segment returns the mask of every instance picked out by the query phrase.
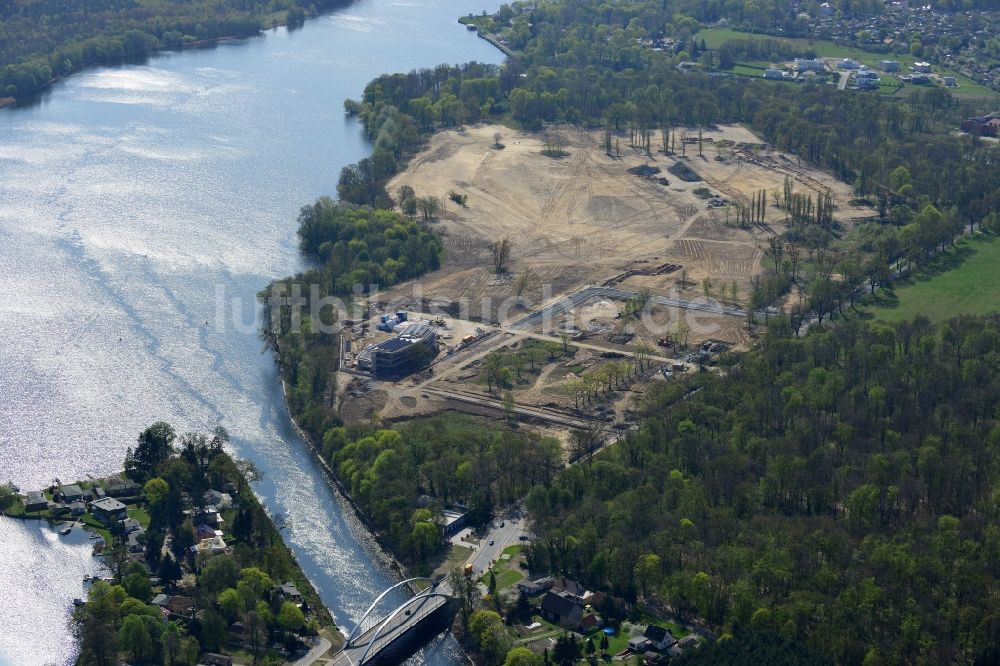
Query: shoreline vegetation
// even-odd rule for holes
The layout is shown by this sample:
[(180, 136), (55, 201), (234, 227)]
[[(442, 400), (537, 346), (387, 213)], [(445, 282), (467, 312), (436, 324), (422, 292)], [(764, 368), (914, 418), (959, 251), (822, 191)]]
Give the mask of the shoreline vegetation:
[(106, 66), (138, 59), (143, 60), (159, 52), (207, 47), (228, 41), (258, 36), (262, 31), (285, 25), (293, 28), (301, 26), (305, 20), (333, 9), (349, 5), (354, 0), (314, 0), (301, 6), (294, 0), (265, 3), (261, 1), (241, 2), (234, 0), (181, 2), (177, 0), (138, 0), (130, 9), (115, 0), (101, 0), (90, 7), (67, 11), (54, 7), (47, 15), (45, 3), (40, 3), (29, 10), (13, 2), (0, 9), (0, 108), (29, 103), (62, 79), (92, 66)]
[[(104, 479), (49, 487), (23, 501), (9, 490), (0, 494), (0, 502), (9, 518), (46, 519), (52, 524), (69, 521), (70, 528), (94, 531), (95, 555), (102, 557), (108, 577), (93, 580), (85, 603), (79, 604), (72, 619), (81, 650), (77, 663), (86, 666), (111, 666), (123, 655), (136, 664), (161, 663), (176, 665), (202, 663), (206, 655), (224, 653), (258, 664), (281, 664), (288, 655), (304, 652), (314, 636), (322, 634), (337, 649), (341, 637), (328, 610), (281, 538), (287, 524), (284, 517), (270, 518), (250, 487), (260, 474), (249, 461), (233, 460), (224, 450), (229, 436), (220, 427), (211, 438), (193, 432), (178, 437), (170, 426), (159, 421), (143, 432), (126, 456), (125, 472)], [(28, 502), (36, 509), (25, 511)]]

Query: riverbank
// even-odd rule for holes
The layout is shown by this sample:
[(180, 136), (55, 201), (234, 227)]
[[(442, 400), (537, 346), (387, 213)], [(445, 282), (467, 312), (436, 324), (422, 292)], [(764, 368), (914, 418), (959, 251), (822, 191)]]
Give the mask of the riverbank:
[[(258, 37), (266, 31), (279, 27), (303, 25), (307, 20), (351, 4), (352, 0), (319, 0), (319, 9), (314, 2), (304, 9), (294, 5), (290, 8), (261, 14), (248, 11), (229, 13), (215, 22), (195, 21), (199, 32), (207, 32), (219, 27), (256, 23), (212, 37), (200, 37), (167, 29), (178, 23), (179, 17), (168, 14), (162, 18), (168, 25), (147, 25), (141, 22), (126, 35), (87, 34), (83, 33), (69, 37), (50, 53), (36, 53), (22, 56), (19, 60), (0, 67), (0, 88), (12, 92), (6, 97), (0, 98), (0, 108), (20, 106), (31, 103), (62, 80), (91, 68), (113, 66), (125, 63), (143, 64), (150, 58), (158, 54), (213, 47), (223, 43)], [(105, 49), (109, 53), (104, 56), (97, 54)], [(41, 73), (47, 70), (50, 74), (47, 79)], [(60, 18), (57, 14), (54, 19), (57, 23)]]

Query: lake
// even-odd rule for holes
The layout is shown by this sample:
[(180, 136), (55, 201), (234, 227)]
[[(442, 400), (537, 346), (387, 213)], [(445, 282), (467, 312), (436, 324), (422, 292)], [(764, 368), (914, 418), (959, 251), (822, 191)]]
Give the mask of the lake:
[[(253, 460), (265, 475), (255, 488), (270, 512), (292, 516), (286, 539), (338, 622), (349, 628), (379, 591), (396, 581), (371, 539), (321, 477), (304, 443), (295, 435), (283, 403), (274, 361), (259, 337), (252, 299), (267, 282), (303, 269), (295, 238), (297, 209), (321, 195), (334, 193), (339, 169), (370, 152), (360, 125), (344, 116), (342, 104), (377, 74), (463, 61), (500, 62), (502, 54), (457, 23), (457, 16), (498, 6), (481, 0), (367, 0), (307, 22), (300, 30), (275, 29), (258, 38), (203, 49), (159, 55), (142, 65), (90, 69), (58, 83), (33, 106), (0, 112), (0, 480), (12, 480), (25, 490), (120, 470), (124, 452), (143, 428), (161, 418), (181, 432), (225, 426), (232, 436), (232, 454)], [(61, 542), (38, 524), (0, 519), (0, 598), (17, 600), (16, 608), (3, 603), (0, 665), (64, 664), (72, 661), (76, 653), (66, 621), (70, 600), (82, 594), (82, 571), (90, 571), (89, 546)], [(455, 664), (461, 660), (454, 640), (440, 639), (414, 663)]]

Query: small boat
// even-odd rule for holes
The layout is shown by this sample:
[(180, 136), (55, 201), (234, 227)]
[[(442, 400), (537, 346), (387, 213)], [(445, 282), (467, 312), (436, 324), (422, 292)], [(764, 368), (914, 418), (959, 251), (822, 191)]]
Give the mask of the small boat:
[(59, 534), (62, 536), (68, 535), (72, 531), (72, 527), (70, 525), (59, 530)]

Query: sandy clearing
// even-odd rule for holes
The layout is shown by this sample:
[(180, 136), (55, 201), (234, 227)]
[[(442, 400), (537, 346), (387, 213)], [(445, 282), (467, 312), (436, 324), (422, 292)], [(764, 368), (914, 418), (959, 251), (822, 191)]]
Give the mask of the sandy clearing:
[[(796, 158), (770, 150), (750, 131), (740, 126), (725, 126), (704, 133), (702, 155), (698, 155), (697, 132), (689, 131), (684, 158), (626, 148), (628, 137), (619, 138), (620, 160), (604, 154), (600, 133), (568, 127), (549, 130), (562, 138), (567, 155), (558, 159), (542, 155), (545, 135), (512, 131), (499, 126), (486, 125), (439, 132), (431, 138), (428, 148), (388, 185), (393, 194), (402, 184), (412, 186), (418, 195), (433, 194), (445, 200), (444, 210), (433, 226), (444, 238), (447, 255), (445, 268), (420, 280), (423, 297), (478, 302), (485, 296), (500, 300), (512, 294), (516, 277), (500, 281), (489, 273), (488, 242), (508, 235), (514, 242), (512, 270), (515, 276), (530, 267), (538, 277), (521, 295), (537, 303), (547, 283), (547, 293), (558, 294), (589, 284), (599, 284), (629, 271), (673, 262), (683, 267), (690, 283), (698, 284), (707, 277), (717, 284), (736, 282), (742, 295), (748, 293), (750, 277), (759, 271), (767, 236), (784, 230), (784, 213), (769, 204), (765, 226), (740, 230), (727, 221), (733, 214), (725, 208), (712, 209), (692, 191), (704, 187), (730, 201), (751, 196), (760, 190), (781, 191), (786, 176), (792, 176), (796, 191), (817, 194), (829, 189), (837, 206), (836, 217), (844, 223), (871, 212), (851, 205), (851, 187), (824, 173), (801, 166)], [(620, 283), (626, 287), (672, 290), (680, 277), (679, 269), (664, 275), (627, 277)], [(701, 182), (687, 183), (667, 172), (669, 167), (681, 160), (702, 177)], [(656, 167), (662, 171), (650, 180), (626, 171), (641, 165)], [(468, 196), (465, 208), (446, 199), (450, 190)], [(493, 135), (499, 130), (506, 148), (494, 149)], [(393, 295), (403, 295), (411, 284), (395, 289)], [(495, 316), (481, 308), (475, 315)], [(665, 176), (669, 186), (654, 181)]]

